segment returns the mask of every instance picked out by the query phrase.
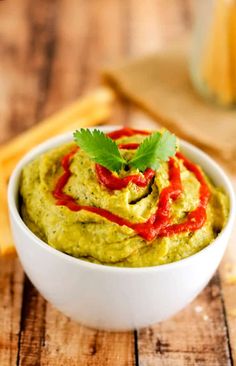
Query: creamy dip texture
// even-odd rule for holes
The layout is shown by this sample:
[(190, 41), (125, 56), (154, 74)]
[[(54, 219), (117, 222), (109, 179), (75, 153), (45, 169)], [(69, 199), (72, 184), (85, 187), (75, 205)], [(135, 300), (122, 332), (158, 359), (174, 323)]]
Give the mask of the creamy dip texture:
[[(206, 186), (210, 192), (209, 201), (206, 205), (206, 215), (203, 225), (198, 229), (191, 229), (190, 225), (182, 231), (177, 229), (184, 225), (191, 213), (199, 207), (201, 184), (195, 173), (188, 169), (180, 155), (176, 155), (171, 162), (163, 162), (159, 168), (147, 179), (147, 184), (140, 186), (130, 180), (127, 186), (120, 189), (110, 189), (102, 183), (97, 166), (81, 149), (75, 149), (75, 143), (66, 143), (43, 154), (23, 168), (20, 187), (22, 217), (26, 224), (37, 236), (56, 249), (75, 257), (96, 263), (127, 267), (141, 267), (159, 265), (176, 261), (194, 254), (211, 243), (222, 229), (226, 221), (228, 213), (228, 200), (221, 188), (215, 187), (208, 177), (197, 167), (206, 182)], [(170, 209), (169, 220), (172, 226), (169, 231), (162, 230), (151, 241), (135, 230), (137, 224), (147, 223), (157, 210), (162, 191), (170, 185), (170, 163), (179, 170), (182, 190), (178, 197), (169, 200)], [(70, 173), (63, 188), (63, 193), (72, 198), (74, 203), (81, 206), (77, 211), (56, 198), (55, 188), (65, 172), (61, 160), (71, 153), (68, 169)], [(141, 143), (146, 136), (137, 132), (125, 133), (116, 139), (118, 145)], [(109, 217), (81, 208), (82, 206), (102, 209), (124, 220), (119, 223), (113, 222)], [(114, 178), (123, 178), (138, 174), (143, 180), (144, 175), (137, 170), (133, 169), (128, 171), (122, 170), (119, 174), (111, 173)], [(135, 150), (122, 148), (120, 153), (128, 159), (133, 156)], [(125, 222), (130, 223), (128, 227)]]

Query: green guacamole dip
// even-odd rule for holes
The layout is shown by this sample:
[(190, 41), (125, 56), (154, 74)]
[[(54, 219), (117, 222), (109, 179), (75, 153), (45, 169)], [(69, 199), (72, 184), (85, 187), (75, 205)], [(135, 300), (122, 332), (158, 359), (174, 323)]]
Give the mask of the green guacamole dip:
[[(74, 147), (74, 143), (67, 143), (43, 154), (29, 164), (23, 169), (20, 186), (21, 204), (21, 211), (23, 219), (32, 232), (51, 246), (69, 255), (95, 263), (127, 267), (141, 267), (159, 265), (176, 261), (194, 254), (211, 243), (222, 229), (226, 221), (228, 213), (228, 200), (222, 189), (214, 186), (210, 180), (206, 177), (211, 193), (211, 197), (207, 209), (207, 220), (202, 228), (194, 232), (186, 232), (167, 237), (157, 238), (151, 243), (146, 241), (133, 230), (125, 226), (120, 226), (96, 214), (82, 210), (75, 213), (65, 206), (56, 205), (56, 201), (52, 193), (58, 178), (62, 175), (61, 158)], [(160, 193), (169, 183), (168, 176), (168, 163), (163, 163), (147, 187), (139, 187), (132, 183), (120, 190), (111, 191), (99, 183), (96, 175), (95, 164), (82, 150), (78, 150), (71, 161), (70, 169), (72, 174), (63, 192), (73, 196), (80, 205), (87, 205), (103, 208), (134, 223), (142, 223), (155, 213)], [(171, 206), (172, 223), (178, 223), (183, 221), (187, 214), (198, 206), (199, 198), (199, 183), (195, 176), (180, 163), (183, 192), (180, 197)], [(141, 142), (146, 136), (136, 135), (131, 137), (120, 138), (117, 143)], [(120, 171), (119, 176), (123, 176), (140, 173), (135, 169), (128, 171)], [(135, 153), (131, 150), (122, 150), (121, 152), (127, 159)]]

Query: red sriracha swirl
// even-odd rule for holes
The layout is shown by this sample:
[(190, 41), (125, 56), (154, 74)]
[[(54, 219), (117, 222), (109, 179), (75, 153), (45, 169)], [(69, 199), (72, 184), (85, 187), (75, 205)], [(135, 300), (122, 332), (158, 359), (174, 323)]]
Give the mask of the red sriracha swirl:
[[(71, 175), (70, 166), (71, 160), (79, 148), (75, 148), (68, 154), (63, 157), (61, 163), (64, 172), (57, 182), (53, 194), (56, 200), (56, 205), (62, 205), (73, 211), (85, 210), (101, 216), (112, 222), (122, 226), (126, 226), (132, 229), (139, 235), (147, 241), (151, 241), (158, 237), (169, 236), (183, 232), (193, 232), (201, 228), (204, 224), (206, 220), (206, 210), (210, 197), (210, 192), (205, 179), (200, 169), (186, 158), (179, 151), (175, 156), (182, 161), (186, 168), (193, 173), (200, 184), (199, 195), (199, 203), (196, 209), (189, 213), (186, 218), (182, 223), (176, 224), (171, 224), (171, 203), (179, 198), (183, 190), (178, 161), (171, 157), (168, 163), (169, 185), (161, 191), (156, 211), (145, 223), (133, 223), (107, 210), (100, 208), (91, 206), (79, 205), (72, 196), (65, 194), (63, 191)], [(118, 190), (124, 188), (131, 182), (138, 186), (145, 187), (156, 173), (151, 169), (146, 169), (142, 176), (141, 174), (132, 175), (122, 178), (117, 177), (108, 170), (96, 163), (96, 171), (99, 181), (108, 188), (112, 190)], [(130, 136), (138, 134), (148, 135), (150, 133), (146, 131), (133, 130), (129, 128), (120, 129), (107, 135), (114, 139), (118, 139), (123, 136)], [(139, 144), (121, 144), (119, 148), (132, 149), (137, 148)]]
[(139, 174), (132, 175), (124, 177), (125, 178), (120, 178), (116, 176), (110, 171), (106, 168), (98, 164), (96, 164), (96, 171), (99, 182), (103, 184), (106, 188), (113, 190), (119, 190), (123, 188), (127, 187), (130, 182), (140, 187), (144, 187), (147, 186), (150, 181), (150, 180), (154, 177), (155, 173), (151, 168), (146, 169), (143, 175)]

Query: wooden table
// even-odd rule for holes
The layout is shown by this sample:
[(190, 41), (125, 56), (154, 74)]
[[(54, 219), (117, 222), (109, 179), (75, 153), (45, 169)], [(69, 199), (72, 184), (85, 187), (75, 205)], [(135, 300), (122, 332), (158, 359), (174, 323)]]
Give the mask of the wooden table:
[[(135, 56), (160, 49), (186, 37), (191, 26), (192, 9), (188, 0), (52, 0), (19, 0), (17, 1), (1, 1), (0, 7), (0, 142), (5, 141), (63, 106), (85, 92), (99, 84), (99, 71), (104, 65), (112, 63), (125, 56)], [(1, 259), (0, 264), (0, 366), (19, 365), (25, 366), (42, 365), (102, 365), (120, 366), (127, 365), (154, 366), (159, 365), (216, 365), (223, 366), (236, 364), (236, 304), (235, 285), (227, 283), (227, 272), (230, 264), (236, 264), (236, 256), (232, 242), (220, 270), (194, 302), (172, 319), (152, 327), (138, 331), (123, 333), (108, 333), (84, 328), (62, 315), (42, 298), (25, 276), (17, 259)], [(154, 127), (155, 123), (132, 109), (130, 105), (122, 103), (114, 112), (114, 122), (129, 125)]]

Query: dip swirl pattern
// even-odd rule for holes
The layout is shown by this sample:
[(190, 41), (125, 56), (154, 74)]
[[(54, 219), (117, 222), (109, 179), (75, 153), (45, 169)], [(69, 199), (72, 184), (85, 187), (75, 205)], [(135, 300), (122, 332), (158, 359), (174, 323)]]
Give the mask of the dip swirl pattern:
[[(228, 206), (226, 194), (219, 188), (214, 186), (199, 166), (195, 165), (179, 151), (155, 171), (149, 168), (142, 173), (137, 170), (124, 171), (117, 174), (91, 161), (86, 154), (73, 144), (67, 144), (47, 152), (24, 168), (21, 181), (22, 211), (23, 219), (33, 232), (50, 245), (70, 255), (93, 262), (128, 267), (142, 267), (173, 262), (193, 254), (205, 247), (216, 237), (223, 227), (228, 215)], [(107, 134), (116, 141), (120, 150), (129, 159), (149, 132), (124, 128)]]

